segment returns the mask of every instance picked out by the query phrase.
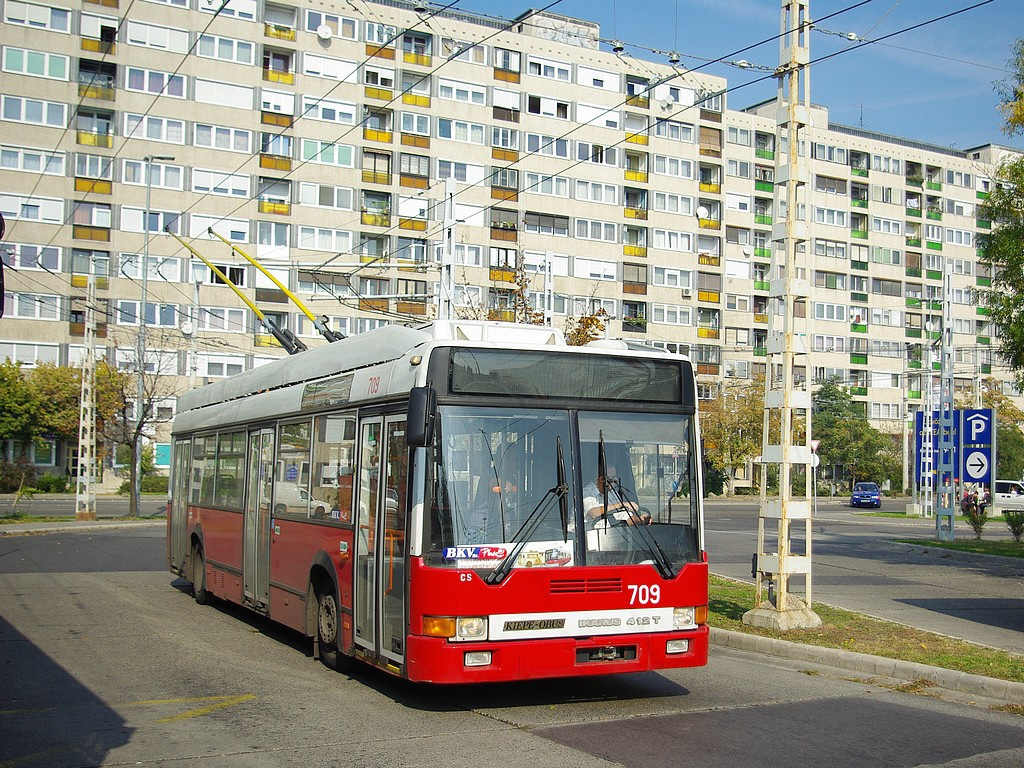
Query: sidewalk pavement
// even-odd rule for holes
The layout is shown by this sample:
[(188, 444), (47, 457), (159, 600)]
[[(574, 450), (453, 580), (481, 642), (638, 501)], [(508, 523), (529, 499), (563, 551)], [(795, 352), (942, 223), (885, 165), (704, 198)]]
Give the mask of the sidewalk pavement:
[[(866, 675), (910, 682), (923, 680), (945, 690), (1016, 704), (1024, 704), (1024, 683), (1017, 683), (910, 662), (868, 655), (841, 649), (826, 648), (752, 635), (741, 632), (711, 628), (711, 645), (830, 667)], [(38, 523), (31, 522), (0, 525), (0, 537), (65, 532), (97, 532), (137, 527), (166, 526), (166, 518), (130, 519), (121, 518), (97, 520)], [(1008, 559), (956, 553), (955, 561), (966, 562), (974, 575), (995, 584), (1005, 579), (1008, 574), (1015, 577), (1018, 584), (1024, 583), (1024, 560), (1018, 569), (1003, 562)], [(919, 568), (949, 569), (950, 564), (945, 551), (923, 549), (919, 546), (889, 544), (895, 554), (901, 552)], [(897, 578), (887, 585), (883, 582), (870, 584), (870, 590), (881, 600), (899, 600), (907, 596), (902, 591), (907, 586)], [(925, 622), (901, 621), (911, 626), (935, 633), (935, 626), (917, 626)], [(842, 605), (829, 599), (830, 604), (858, 611), (858, 607)], [(1020, 591), (1020, 600), (1024, 603), (1024, 591)]]

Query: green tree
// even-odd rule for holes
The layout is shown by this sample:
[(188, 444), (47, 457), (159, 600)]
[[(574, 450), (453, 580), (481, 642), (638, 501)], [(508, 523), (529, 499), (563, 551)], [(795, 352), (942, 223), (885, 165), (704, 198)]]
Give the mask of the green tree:
[[(994, 186), (988, 197), (979, 208), (978, 218), (990, 221), (993, 229), (977, 236), (983, 263), (992, 269), (991, 288), (981, 292), (982, 301), (988, 308), (996, 336), (1001, 342), (1000, 353), (1014, 373), (1018, 386), (1024, 387), (1024, 156), (1015, 155), (1002, 162), (993, 175)], [(1003, 131), (1010, 137), (1024, 132), (1024, 40), (1018, 40), (1014, 46), (1008, 66), (1011, 76), (997, 85), (1004, 119)]]
[(764, 382), (761, 378), (739, 383), (734, 380), (727, 380), (727, 384), (716, 398), (701, 403), (700, 412), (701, 433), (707, 465), (723, 475), (727, 496), (732, 494), (736, 467), (742, 466), (761, 451), (764, 410)]
[(46, 410), (22, 371), (20, 364), (7, 360), (0, 364), (0, 439), (9, 439), (28, 441), (38, 434), (40, 416)]
[(881, 482), (892, 477), (895, 452), (890, 437), (871, 426), (861, 405), (853, 401), (849, 391), (833, 379), (823, 383), (813, 394), (813, 436), (820, 441), (818, 451), (822, 464), (829, 466), (842, 465), (845, 479), (851, 484), (861, 480)]

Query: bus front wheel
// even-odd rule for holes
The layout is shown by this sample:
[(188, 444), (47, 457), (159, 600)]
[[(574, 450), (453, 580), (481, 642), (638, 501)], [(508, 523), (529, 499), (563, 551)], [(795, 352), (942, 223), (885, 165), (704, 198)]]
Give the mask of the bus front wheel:
[(193, 546), (191, 560), (192, 574), (191, 572), (192, 592), (195, 600), (198, 604), (203, 605), (210, 603), (210, 594), (206, 588), (206, 569), (205, 558), (201, 546), (197, 544)]
[(326, 589), (317, 592), (318, 607), (317, 612), (317, 633), (319, 657), (324, 665), (333, 670), (339, 670), (340, 654), (338, 647), (339, 625), (339, 615), (338, 602), (332, 589)]

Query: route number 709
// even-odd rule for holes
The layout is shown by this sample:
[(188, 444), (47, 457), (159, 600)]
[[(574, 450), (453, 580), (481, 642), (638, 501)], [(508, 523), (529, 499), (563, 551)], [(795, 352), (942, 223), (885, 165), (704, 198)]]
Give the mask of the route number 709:
[(629, 605), (657, 605), (660, 601), (660, 586), (656, 584), (651, 585), (643, 584), (631, 584), (626, 586), (630, 593)]

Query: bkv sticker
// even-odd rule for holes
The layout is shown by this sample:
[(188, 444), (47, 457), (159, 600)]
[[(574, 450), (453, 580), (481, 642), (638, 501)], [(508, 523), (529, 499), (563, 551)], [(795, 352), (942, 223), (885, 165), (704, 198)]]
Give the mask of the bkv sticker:
[(445, 547), (443, 555), (444, 559), (477, 560), (494, 560), (506, 558), (507, 550), (501, 547), (479, 546), (459, 546), (457, 547)]

